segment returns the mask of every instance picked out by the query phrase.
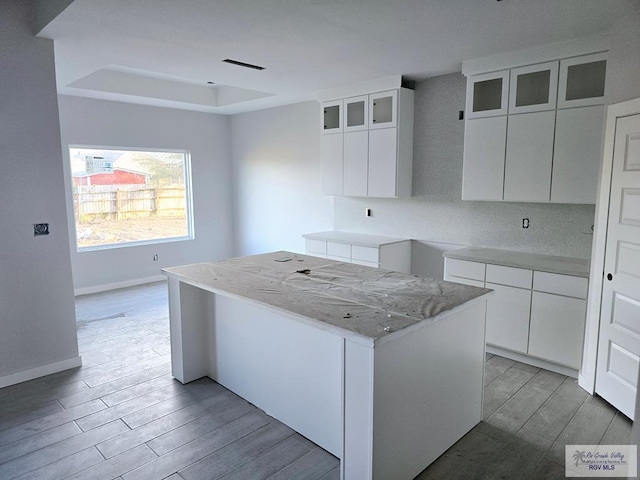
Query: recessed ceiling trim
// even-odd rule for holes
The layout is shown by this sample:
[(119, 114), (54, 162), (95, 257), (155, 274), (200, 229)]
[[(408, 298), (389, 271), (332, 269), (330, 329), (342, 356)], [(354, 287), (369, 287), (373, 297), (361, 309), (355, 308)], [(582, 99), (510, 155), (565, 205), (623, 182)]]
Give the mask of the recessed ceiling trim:
[(227, 58), (223, 60), (223, 62), (247, 68), (258, 70), (265, 70), (265, 67), (260, 66), (247, 63)]

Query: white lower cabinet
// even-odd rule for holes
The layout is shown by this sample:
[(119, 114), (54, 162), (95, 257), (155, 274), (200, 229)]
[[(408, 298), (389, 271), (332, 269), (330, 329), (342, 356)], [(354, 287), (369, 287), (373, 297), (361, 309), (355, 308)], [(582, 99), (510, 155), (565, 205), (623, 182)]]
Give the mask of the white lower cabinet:
[(529, 354), (578, 369), (581, 363), (585, 326), (586, 300), (533, 291), (531, 307), (531, 315), (528, 350)]
[(492, 289), (496, 293), (487, 301), (486, 326), (486, 342), (490, 344), (518, 352), (527, 353), (529, 322), (529, 313), (531, 302), (531, 291), (520, 288), (490, 283), (486, 283), (486, 288)]
[(315, 234), (305, 234), (305, 253), (308, 255), (377, 268), (381, 268), (406, 273), (411, 273), (411, 240), (397, 239), (392, 239), (388, 237), (371, 236), (363, 234), (350, 234), (343, 232), (322, 232)]
[(581, 362), (585, 325), (586, 303), (588, 280), (583, 277), (545, 272), (450, 258), (445, 258), (445, 280), (494, 290), (494, 295), (487, 301), (486, 322), (486, 344), (522, 355), (521, 361), (540, 359), (558, 368), (578, 370)]

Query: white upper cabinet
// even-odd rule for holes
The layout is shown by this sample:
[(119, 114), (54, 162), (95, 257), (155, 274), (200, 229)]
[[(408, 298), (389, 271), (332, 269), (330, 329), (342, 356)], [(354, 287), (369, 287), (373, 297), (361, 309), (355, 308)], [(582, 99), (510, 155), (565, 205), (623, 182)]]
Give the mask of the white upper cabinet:
[[(480, 59), (463, 64), (463, 71), (467, 76), (467, 86), (462, 200), (558, 203), (595, 203), (604, 111), (602, 107), (606, 74), (606, 53), (589, 53), (597, 50), (589, 43), (588, 49), (583, 46), (543, 48), (539, 53), (515, 52), (485, 59)], [(521, 56), (525, 59), (520, 67), (517, 63)], [(511, 68), (500, 70), (501, 64)]]
[(344, 132), (360, 131), (368, 129), (369, 119), (369, 96), (367, 95), (349, 98), (344, 100)]
[(604, 112), (603, 104), (578, 108), (569, 108), (557, 111), (551, 197), (551, 202), (562, 203), (595, 204), (596, 199), (597, 184), (601, 154), (601, 133), (603, 128)]
[(342, 195), (343, 191), (343, 137), (341, 133), (334, 135), (323, 135), (321, 139), (322, 193), (329, 195)]
[(469, 77), (468, 81), (466, 103), (466, 115), (467, 119), (506, 115), (508, 110), (509, 76), (509, 70), (500, 71)]
[(323, 134), (321, 144), (321, 153), (323, 176), (323, 193), (335, 195), (386, 198), (406, 197), (411, 195), (411, 186), (413, 149), (414, 91), (404, 88), (358, 96), (322, 103)]
[(467, 120), (465, 128), (465, 142), (462, 195), (462, 200), (503, 200), (503, 193), (507, 121), (507, 116), (498, 116), (494, 117)]
[(335, 100), (337, 101), (323, 102), (321, 110), (321, 120), (323, 127), (322, 133), (327, 134), (343, 133), (343, 100)]
[(554, 110), (544, 112), (537, 112), (509, 117), (509, 124), (507, 132), (507, 143), (504, 185), (504, 200), (519, 202), (545, 202), (549, 201), (551, 186), (555, 115)]
[(370, 114), (369, 129), (397, 127), (398, 111), (398, 90), (393, 90), (369, 95), (369, 108)]
[(556, 106), (558, 78), (558, 61), (512, 69), (510, 75), (509, 114), (528, 113), (549, 110), (555, 110)]
[(606, 52), (560, 60), (558, 107), (560, 109), (574, 107), (580, 107), (604, 104), (604, 99), (606, 68)]

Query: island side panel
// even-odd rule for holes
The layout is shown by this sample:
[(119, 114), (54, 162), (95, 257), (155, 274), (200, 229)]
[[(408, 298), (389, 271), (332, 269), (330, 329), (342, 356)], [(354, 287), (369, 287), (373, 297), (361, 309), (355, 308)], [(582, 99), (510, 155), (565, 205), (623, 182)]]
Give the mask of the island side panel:
[(342, 480), (357, 479), (369, 480), (373, 478), (373, 382), (374, 352), (373, 347), (345, 339), (344, 372), (345, 391), (344, 404), (344, 452), (341, 464), (341, 476)]
[(301, 322), (275, 309), (218, 294), (210, 294), (215, 296), (209, 332), (210, 377), (338, 457), (342, 456), (343, 341), (342, 337)]
[(207, 340), (207, 335), (209, 320), (209, 309), (210, 295), (206, 291), (182, 282), (169, 276), (168, 282), (172, 371), (172, 376), (182, 383), (187, 383), (205, 376), (209, 375), (208, 361), (209, 357)]
[(466, 308), (457, 310), (415, 332), (385, 343), (374, 349), (373, 479), (411, 480), (482, 420), (485, 323), (486, 301), (479, 301)]

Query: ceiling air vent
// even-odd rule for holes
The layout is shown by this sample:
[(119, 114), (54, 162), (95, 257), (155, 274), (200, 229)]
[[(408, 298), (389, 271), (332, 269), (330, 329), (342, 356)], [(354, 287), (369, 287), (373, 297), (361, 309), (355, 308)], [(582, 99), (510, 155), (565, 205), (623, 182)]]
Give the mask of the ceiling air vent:
[(223, 62), (243, 67), (258, 70), (263, 70), (266, 68), (261, 66), (246, 63), (231, 59), (224, 59)]

